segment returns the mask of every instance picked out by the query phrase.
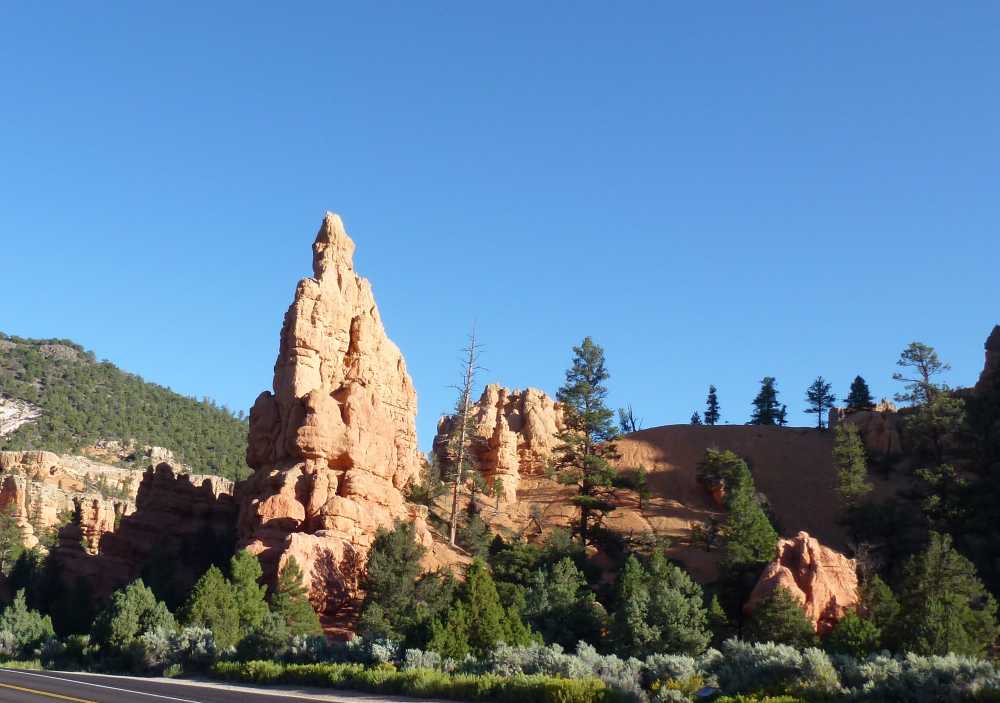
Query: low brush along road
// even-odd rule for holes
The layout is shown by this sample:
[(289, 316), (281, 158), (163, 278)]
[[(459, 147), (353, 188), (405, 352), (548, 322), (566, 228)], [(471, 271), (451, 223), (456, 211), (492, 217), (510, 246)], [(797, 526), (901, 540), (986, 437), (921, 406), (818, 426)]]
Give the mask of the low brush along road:
[(302, 703), (308, 701), (351, 703), (377, 703), (381, 701), (403, 701), (408, 699), (344, 692), (270, 690), (254, 687), (121, 676), (110, 676), (64, 672), (28, 671), (0, 668), (0, 703), (213, 703)]

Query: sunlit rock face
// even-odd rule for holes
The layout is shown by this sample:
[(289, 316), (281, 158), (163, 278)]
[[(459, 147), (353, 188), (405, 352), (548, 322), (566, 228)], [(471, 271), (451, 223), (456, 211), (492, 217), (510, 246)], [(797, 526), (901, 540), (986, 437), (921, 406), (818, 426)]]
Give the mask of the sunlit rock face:
[(420, 543), (433, 547), (423, 509), (405, 503), (402, 489), (419, 478), (420, 461), (415, 428), (416, 394), (401, 352), (387, 336), (368, 281), (355, 273), (352, 259), (355, 246), (337, 215), (328, 212), (313, 244), (313, 276), (300, 281), (284, 319), (271, 392), (262, 392), (251, 409), (247, 461), (255, 473), (238, 488), (240, 542), (260, 556), (267, 577), (272, 579), (292, 556), (302, 568), (312, 603), (319, 612), (333, 614), (357, 596), (358, 580), (368, 549), (379, 527), (391, 527), (397, 519), (414, 523)]
[(794, 538), (779, 540), (776, 550), (776, 559), (769, 564), (761, 575), (744, 610), (750, 612), (777, 588), (785, 588), (800, 602), (806, 614), (818, 632), (826, 633), (849, 611), (857, 608), (859, 601), (857, 570), (857, 563), (835, 550), (825, 546), (805, 532), (799, 532)]
[[(559, 442), (557, 434), (564, 429), (562, 405), (538, 389), (512, 390), (493, 383), (485, 388), (481, 397), (470, 409), (472, 423), (470, 444), (475, 466), (483, 475), (489, 485), (500, 489), (502, 501), (510, 503), (515, 501), (522, 476), (539, 475), (543, 472)], [(433, 447), (439, 458), (446, 458), (450, 450), (449, 439), (456, 427), (456, 416), (450, 415), (440, 418)]]

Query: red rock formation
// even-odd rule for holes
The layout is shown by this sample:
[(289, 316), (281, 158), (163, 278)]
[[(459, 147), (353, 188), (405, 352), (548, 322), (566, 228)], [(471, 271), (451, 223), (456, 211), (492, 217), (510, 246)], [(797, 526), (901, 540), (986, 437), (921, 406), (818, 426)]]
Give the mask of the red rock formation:
[(849, 422), (857, 427), (861, 438), (870, 455), (884, 458), (897, 457), (903, 454), (901, 431), (902, 421), (895, 405), (883, 398), (872, 411), (857, 411), (849, 413), (843, 408), (832, 408), (829, 414), (829, 425), (832, 430), (842, 421)]
[(61, 530), (56, 554), (69, 585), (79, 578), (87, 580), (98, 597), (104, 597), (151, 569), (166, 570), (178, 593), (185, 593), (211, 562), (215, 548), (221, 553), (232, 549), (237, 512), (231, 482), (215, 477), (202, 477), (200, 481), (188, 474), (176, 474), (170, 465), (162, 463), (145, 471), (136, 495), (135, 512), (121, 517), (117, 527), (100, 535), (97, 554), (89, 554), (80, 548), (80, 537), (88, 538), (89, 514), (98, 507), (83, 499), (79, 505), (82, 518), (79, 524), (71, 523)]
[[(2, 451), (0, 455), (0, 509), (11, 509), (22, 531), (22, 539), (25, 546), (32, 547), (39, 543), (39, 531), (54, 528), (63, 523), (67, 514), (79, 511), (81, 532), (87, 551), (93, 554), (97, 552), (102, 535), (113, 530), (117, 518), (134, 510), (133, 498), (135, 490), (131, 482), (134, 472), (93, 463), (44, 451)], [(115, 497), (108, 496), (107, 492), (115, 493)]]
[(855, 561), (834, 550), (824, 546), (805, 532), (799, 532), (795, 538), (778, 541), (776, 559), (769, 564), (760, 577), (744, 609), (748, 614), (778, 587), (786, 588), (802, 605), (807, 616), (813, 623), (818, 633), (826, 632), (850, 610), (857, 608), (859, 603), (858, 584)]
[(1000, 325), (996, 325), (985, 343), (985, 359), (984, 368), (975, 389), (977, 393), (984, 393), (996, 380), (1000, 375)]
[(416, 395), (400, 351), (385, 334), (370, 284), (353, 271), (354, 245), (337, 216), (328, 212), (313, 245), (313, 277), (301, 280), (285, 317), (271, 391), (260, 394), (251, 410), (247, 462), (256, 472), (239, 487), (239, 535), (242, 543), (259, 555), (269, 579), (293, 556), (303, 570), (313, 604), (320, 613), (335, 613), (357, 595), (357, 578), (376, 530), (400, 519), (414, 522), (420, 542), (432, 547), (432, 537), (425, 524), (425, 512), (406, 503), (401, 489), (420, 476), (415, 426)]
[[(492, 383), (486, 387), (480, 399), (470, 411), (473, 419), (472, 446), (474, 462), (490, 486), (499, 480), (503, 489), (503, 499), (510, 503), (515, 502), (521, 477), (542, 474), (559, 442), (556, 434), (564, 429), (561, 405), (541, 391), (531, 388), (524, 390), (511, 390)], [(444, 456), (448, 451), (448, 440), (455, 424), (455, 416), (445, 416), (440, 419), (433, 447), (437, 456)]]

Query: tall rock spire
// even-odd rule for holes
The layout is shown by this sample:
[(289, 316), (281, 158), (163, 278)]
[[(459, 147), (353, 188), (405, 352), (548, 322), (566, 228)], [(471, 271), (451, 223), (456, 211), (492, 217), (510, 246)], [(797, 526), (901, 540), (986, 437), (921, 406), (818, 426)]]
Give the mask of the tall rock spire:
[(251, 409), (247, 461), (256, 473), (241, 486), (239, 532), (242, 543), (260, 556), (266, 572), (272, 578), (292, 555), (304, 570), (311, 601), (318, 611), (332, 614), (357, 595), (357, 581), (369, 545), (379, 527), (390, 527), (399, 519), (415, 522), (419, 540), (429, 547), (432, 541), (422, 514), (404, 501), (402, 489), (420, 476), (415, 424), (416, 395), (401, 352), (386, 334), (368, 281), (355, 274), (352, 260), (355, 246), (337, 215), (327, 212), (313, 246), (313, 277), (302, 279), (284, 319), (271, 392), (262, 392)]

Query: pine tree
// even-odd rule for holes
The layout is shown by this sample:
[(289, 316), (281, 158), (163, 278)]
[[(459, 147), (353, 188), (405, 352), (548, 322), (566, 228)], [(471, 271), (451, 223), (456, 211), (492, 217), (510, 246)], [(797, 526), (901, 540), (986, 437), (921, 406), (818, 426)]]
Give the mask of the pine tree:
[(823, 643), (825, 649), (831, 653), (847, 655), (861, 660), (881, 649), (881, 631), (870, 619), (862, 618), (855, 611), (850, 611), (839, 621), (835, 625), (826, 637)]
[(532, 642), (532, 635), (515, 608), (507, 609), (501, 603), (496, 586), (485, 563), (476, 558), (470, 566), (458, 598), (449, 610), (444, 622), (436, 621), (432, 627), (428, 648), (445, 656), (456, 656), (464, 651), (481, 657), (486, 655), (501, 643), (522, 647)]
[(754, 425), (778, 425), (783, 415), (782, 409), (777, 400), (776, 379), (772, 377), (766, 377), (761, 380), (761, 388), (753, 403), (754, 410), (749, 424)]
[(260, 585), (262, 570), (258, 558), (246, 549), (236, 552), (230, 562), (231, 584), (239, 621), (241, 635), (246, 636), (261, 624), (269, 612), (266, 597), (266, 587)]
[(707, 622), (712, 634), (712, 646), (717, 646), (734, 634), (734, 629), (720, 602), (718, 594), (712, 596), (707, 613)]
[(728, 513), (721, 531), (725, 544), (724, 566), (732, 570), (752, 569), (763, 565), (773, 559), (778, 536), (758, 501), (752, 475), (745, 461), (732, 451), (708, 449), (697, 468), (698, 481), (708, 484), (721, 484), (724, 490), (724, 501)]
[(462, 364), (462, 381), (456, 388), (459, 394), (454, 423), (448, 443), (448, 455), (454, 458), (452, 497), (449, 540), (452, 546), (456, 545), (459, 517), (459, 501), (461, 488), (466, 470), (471, 469), (472, 454), (470, 446), (472, 434), (471, 397), (474, 388), (476, 372), (480, 369), (478, 359), (481, 347), (477, 342), (475, 326), (473, 327), (468, 345), (463, 351), (465, 355)]
[(697, 411), (692, 414), (690, 421), (690, 424), (695, 425), (703, 425), (701, 417)]
[(749, 620), (745, 633), (747, 640), (759, 642), (772, 642), (794, 646), (800, 648), (815, 646), (817, 639), (812, 623), (806, 616), (799, 601), (785, 588), (777, 587), (769, 596), (756, 605)]
[(20, 555), (24, 550), (22, 532), (16, 518), (13, 505), (0, 509), (0, 574), (7, 576)]
[(157, 600), (153, 592), (139, 579), (113, 594), (110, 603), (96, 618), (91, 629), (92, 641), (115, 653), (123, 653), (142, 635), (160, 628), (171, 630), (175, 628), (176, 624), (173, 616), (163, 602)]
[(615, 506), (608, 500), (613, 496), (616, 471), (611, 462), (618, 457), (614, 441), (618, 435), (613, 420), (613, 414), (605, 405), (607, 389), (604, 383), (609, 377), (602, 348), (587, 337), (574, 351), (573, 365), (566, 373), (566, 383), (558, 391), (557, 398), (563, 405), (565, 416), (565, 429), (557, 435), (561, 444), (557, 447), (555, 463), (558, 481), (576, 487), (577, 493), (573, 501), (579, 512), (577, 531), (583, 543), (588, 543), (592, 531)]
[(648, 568), (644, 568), (634, 556), (629, 557), (619, 583), (613, 626), (613, 635), (618, 653), (637, 657), (647, 653), (700, 654), (707, 646), (711, 638), (701, 587), (683, 570), (668, 561), (659, 549), (651, 556)]
[(710, 385), (706, 402), (706, 409), (704, 415), (704, 421), (706, 425), (714, 426), (720, 421), (720, 407), (717, 395), (717, 390), (714, 385)]
[(900, 611), (900, 604), (889, 587), (877, 574), (863, 580), (859, 593), (861, 615), (866, 619), (871, 621), (880, 632), (880, 648), (894, 649), (894, 643), (893, 636), (898, 629), (897, 622)]
[(204, 627), (212, 631), (216, 644), (223, 649), (235, 646), (241, 638), (240, 615), (231, 585), (217, 567), (212, 565), (196, 583), (182, 611), (181, 620), (186, 625)]
[(11, 656), (29, 658), (37, 655), (35, 650), (48, 640), (53, 639), (55, 635), (51, 618), (34, 610), (29, 610), (26, 601), (24, 589), (17, 592), (13, 600), (4, 610), (0, 618), (0, 631), (8, 634), (13, 637), (13, 645), (17, 652), (4, 652), (4, 656)]
[(817, 429), (825, 429), (825, 417), (836, 402), (836, 397), (831, 391), (832, 385), (825, 381), (822, 376), (818, 376), (807, 390), (806, 399), (809, 405), (805, 412), (811, 414), (816, 414), (817, 418)]
[(837, 493), (848, 508), (854, 507), (861, 498), (872, 490), (872, 484), (868, 482), (865, 449), (856, 426), (849, 422), (842, 422), (836, 426), (833, 453), (833, 461), (837, 476)]
[(930, 542), (925, 551), (912, 557), (905, 565), (899, 599), (902, 613), (897, 620), (897, 637), (905, 650), (927, 655), (944, 655), (950, 653), (980, 657), (995, 641), (999, 632), (996, 619), (997, 602), (980, 581), (972, 563), (953, 548), (950, 534), (931, 533)]
[(846, 412), (848, 413), (873, 410), (875, 406), (874, 401), (867, 383), (864, 378), (859, 375), (855, 377), (850, 387), (849, 393), (846, 399)]
[(319, 619), (308, 599), (306, 589), (303, 583), (303, 574), (294, 557), (290, 557), (280, 572), (276, 587), (271, 599), (271, 610), (282, 617), (293, 635), (301, 635), (320, 634), (322, 631)]
[(564, 557), (549, 568), (535, 570), (525, 594), (525, 615), (533, 630), (541, 634), (546, 643), (556, 643), (568, 649), (575, 647), (579, 641), (598, 642), (605, 624), (606, 614), (589, 588), (586, 579), (570, 557)]
[(935, 377), (951, 369), (950, 365), (941, 361), (933, 347), (919, 342), (911, 342), (901, 354), (896, 366), (911, 370), (905, 375), (901, 372), (893, 373), (893, 379), (905, 383), (905, 392), (896, 394), (895, 399), (900, 402), (907, 402), (914, 406), (926, 404), (942, 391), (945, 387), (935, 383)]

